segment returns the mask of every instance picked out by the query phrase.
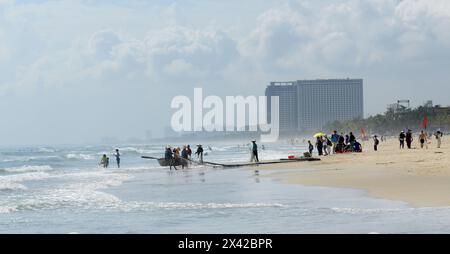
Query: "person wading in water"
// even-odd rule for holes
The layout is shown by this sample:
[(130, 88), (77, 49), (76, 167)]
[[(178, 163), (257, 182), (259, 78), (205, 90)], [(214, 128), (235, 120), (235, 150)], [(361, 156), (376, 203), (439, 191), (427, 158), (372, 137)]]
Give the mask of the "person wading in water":
[(251, 161), (255, 160), (255, 162), (259, 162), (258, 154), (258, 150), (257, 146), (256, 141), (252, 141), (252, 157)]

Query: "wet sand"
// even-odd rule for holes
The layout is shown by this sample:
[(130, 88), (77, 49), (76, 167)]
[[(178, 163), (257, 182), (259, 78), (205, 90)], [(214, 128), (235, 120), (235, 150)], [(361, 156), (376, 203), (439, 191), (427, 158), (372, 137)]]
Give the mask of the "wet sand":
[(297, 172), (275, 173), (276, 177), (284, 177), (288, 183), (315, 186), (323, 186), (360, 189), (367, 190), (368, 194), (373, 197), (407, 202), (415, 207), (437, 207), (450, 206), (450, 137), (444, 137), (441, 149), (436, 148), (436, 141), (433, 136), (429, 149), (422, 149), (416, 140), (413, 144), (413, 149), (400, 150), (398, 141), (392, 138), (386, 142), (381, 142), (378, 152), (373, 151), (373, 141), (363, 143), (364, 153), (343, 154), (321, 157), (322, 161), (314, 162), (302, 162), (259, 166), (258, 169), (302, 169)]

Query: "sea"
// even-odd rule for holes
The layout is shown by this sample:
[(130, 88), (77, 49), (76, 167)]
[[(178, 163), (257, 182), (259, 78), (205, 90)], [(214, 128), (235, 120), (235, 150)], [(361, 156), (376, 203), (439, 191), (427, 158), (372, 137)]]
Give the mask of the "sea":
[[(217, 168), (195, 165), (187, 169), (170, 170), (159, 166), (155, 160), (142, 159), (141, 155), (163, 157), (164, 144), (123, 144), (119, 145), (77, 145), (10, 147), (0, 147), (0, 233), (56, 233), (60, 234), (81, 233), (123, 233), (127, 234), (156, 233), (354, 233), (362, 234), (407, 233), (450, 233), (450, 208), (414, 208), (403, 202), (370, 198), (364, 190), (304, 186), (288, 184), (273, 171), (250, 168)], [(204, 144), (206, 154), (203, 160), (224, 163), (249, 161), (250, 152), (247, 144), (227, 144)], [(274, 159), (285, 158), (289, 155), (299, 155), (306, 151), (306, 146), (284, 143), (260, 145), (259, 159)], [(110, 166), (105, 169), (98, 165), (102, 153), (110, 157)], [(113, 154), (117, 147), (121, 153), (121, 168), (117, 168)], [(306, 162), (304, 168), (296, 171), (310, 171)], [(295, 171), (289, 169), (282, 172)]]

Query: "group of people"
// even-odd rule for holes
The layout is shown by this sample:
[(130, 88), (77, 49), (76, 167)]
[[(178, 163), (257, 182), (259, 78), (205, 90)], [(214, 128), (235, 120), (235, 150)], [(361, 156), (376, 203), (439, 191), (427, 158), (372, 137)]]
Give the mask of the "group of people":
[[(423, 129), (419, 135), (419, 141), (421, 149), (426, 148), (428, 149), (428, 143), (429, 141), (432, 137), (434, 135), (437, 142), (437, 148), (440, 148), (442, 144), (443, 132), (439, 131), (441, 130), (436, 131), (433, 135), (427, 135), (427, 134)], [(412, 144), (414, 140), (412, 130), (408, 129), (405, 134), (405, 131), (401, 131), (399, 135), (400, 149), (404, 149), (405, 147), (405, 142), (408, 149), (412, 149)]]
[(315, 147), (319, 156), (325, 156), (338, 153), (349, 152), (362, 152), (362, 145), (357, 140), (354, 134), (351, 132), (345, 135), (342, 133), (339, 135), (337, 131), (333, 131), (333, 133), (330, 138), (328, 135), (323, 135), (317, 136), (316, 141), (314, 146), (311, 142), (312, 141), (308, 141), (309, 149), (309, 153), (312, 155)]
[[(100, 161), (99, 165), (103, 167), (104, 168), (108, 168), (109, 166), (109, 157), (105, 154), (103, 154)], [(120, 168), (120, 156), (119, 149), (116, 149), (114, 155), (116, 158), (117, 167)]]
[[(185, 145), (182, 150), (180, 147), (175, 148), (167, 147), (165, 149), (165, 160), (168, 164), (170, 167), (170, 169), (175, 168), (176, 171), (176, 166), (177, 164), (182, 166), (182, 169), (190, 163), (187, 162), (191, 162), (192, 152), (191, 146), (189, 145)], [(199, 163), (203, 163), (203, 160), (204, 150), (201, 144), (199, 144), (195, 153), (199, 159)]]

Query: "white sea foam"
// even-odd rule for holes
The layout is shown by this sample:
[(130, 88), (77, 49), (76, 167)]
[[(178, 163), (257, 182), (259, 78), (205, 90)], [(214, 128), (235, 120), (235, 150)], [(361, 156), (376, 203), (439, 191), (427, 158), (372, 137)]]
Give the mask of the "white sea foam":
[(0, 179), (0, 190), (23, 190), (28, 189), (25, 186), (19, 183), (7, 181), (2, 181), (4, 180)]
[(79, 154), (74, 153), (70, 153), (66, 155), (67, 160), (68, 159), (83, 160), (93, 160), (95, 159), (93, 155), (87, 154), (77, 153)]
[(0, 214), (5, 213), (9, 213), (17, 211), (17, 208), (16, 207), (8, 206), (0, 206)]
[(331, 210), (337, 213), (357, 214), (374, 214), (390, 212), (397, 212), (405, 209), (395, 208), (331, 208)]
[(19, 202), (16, 206), (16, 210), (39, 210), (56, 209), (76, 207), (82, 209), (94, 209), (105, 208), (120, 202), (118, 198), (113, 195), (97, 191), (86, 189), (52, 189), (39, 194), (39, 197), (30, 197)]
[[(91, 209), (113, 210), (126, 211), (143, 211), (159, 209), (175, 210), (179, 209), (237, 209), (250, 208), (279, 207), (284, 207), (284, 205), (277, 203), (203, 203), (181, 202), (156, 202), (134, 201), (124, 201), (117, 197), (111, 194), (100, 191), (109, 187), (122, 185), (121, 184), (132, 177), (128, 174), (107, 172), (103, 171), (96, 171), (94, 172), (80, 172), (65, 174), (58, 177), (71, 178), (76, 178), (76, 182), (65, 185), (60, 188), (43, 190), (44, 191), (30, 193), (27, 197), (16, 202), (16, 206), (3, 209), (3, 213), (27, 210), (59, 209), (64, 208)], [(9, 176), (8, 183), (19, 183), (26, 180), (39, 179), (47, 175), (32, 175), (28, 174), (28, 176)]]
[[(90, 173), (85, 173), (70, 174), (69, 177), (77, 176), (79, 178), (85, 178), (90, 180), (85, 182), (78, 182), (67, 185), (67, 188), (72, 189), (80, 189), (95, 190), (109, 188), (107, 187), (119, 186), (125, 181), (131, 178), (131, 176), (126, 174), (112, 174)], [(95, 179), (96, 177), (101, 179)]]
[(0, 169), (0, 172), (21, 173), (28, 172), (41, 172), (50, 171), (54, 169), (50, 166), (48, 165), (36, 166), (26, 165), (24, 166), (18, 167), (14, 167), (2, 169)]
[(119, 209), (128, 211), (131, 210), (141, 210), (164, 209), (170, 210), (181, 209), (195, 210), (198, 209), (232, 209), (255, 208), (276, 208), (285, 207), (287, 206), (277, 203), (202, 203), (180, 202), (138, 202), (135, 201), (131, 202), (121, 202)]
[[(121, 206), (122, 201), (113, 195), (99, 191), (97, 189), (103, 189), (108, 187), (121, 185), (125, 181), (131, 177), (125, 174), (117, 174), (101, 171), (95, 172), (81, 172), (56, 175), (50, 177), (58, 177), (68, 179), (75, 178), (76, 183), (66, 184), (58, 188), (54, 189), (39, 190), (29, 193), (19, 200), (11, 199), (5, 203), (9, 205), (9, 209), (4, 209), (3, 213), (27, 210), (40, 210), (65, 208), (90, 209), (116, 209)], [(0, 177), (0, 187), (3, 183), (12, 186), (23, 181), (41, 179), (45, 177), (49, 177), (49, 175), (35, 174), (22, 174), (18, 175), (12, 175)], [(11, 203), (15, 203), (14, 207), (10, 206)]]
[(0, 190), (23, 190), (28, 189), (21, 183), (25, 181), (40, 180), (45, 179), (50, 177), (51, 176), (47, 173), (43, 172), (34, 172), (30, 173), (26, 173), (0, 176)]
[(8, 175), (0, 176), (0, 180), (14, 182), (19, 182), (36, 180), (40, 180), (45, 179), (50, 177), (51, 175), (45, 172), (32, 172), (28, 173), (24, 173), (20, 174)]
[(54, 149), (42, 147), (43, 148), (39, 148), (38, 150), (39, 152), (48, 153), (52, 153), (56, 152)]
[(126, 147), (122, 148), (119, 148), (119, 149), (121, 152), (130, 153), (144, 154), (159, 153), (157, 152), (162, 153), (164, 152), (163, 149), (156, 150), (152, 150), (140, 148), (134, 147)]
[(50, 160), (61, 159), (61, 157), (52, 155), (54, 156), (33, 156), (23, 157), (19, 157), (4, 159), (1, 161), (6, 162), (26, 162), (35, 161)]

